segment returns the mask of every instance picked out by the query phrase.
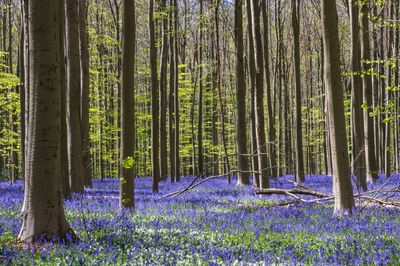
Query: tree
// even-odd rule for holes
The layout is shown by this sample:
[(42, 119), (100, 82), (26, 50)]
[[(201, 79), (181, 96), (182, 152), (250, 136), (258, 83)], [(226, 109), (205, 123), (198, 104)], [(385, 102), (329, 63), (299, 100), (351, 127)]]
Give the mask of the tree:
[(134, 169), (133, 165), (135, 132), (134, 127), (134, 96), (135, 48), (135, 33), (136, 29), (135, 20), (135, 15), (134, 0), (124, 0), (123, 3), (122, 32), (123, 36), (122, 43), (122, 64), (121, 109), (121, 153), (120, 164), (122, 176), (121, 179), (120, 205), (125, 208), (134, 207)]
[(246, 87), (244, 67), (243, 30), (243, 16), (242, 12), (243, 0), (235, 0), (235, 37), (236, 59), (236, 104), (237, 108), (236, 119), (236, 148), (239, 155), (237, 156), (238, 164), (238, 176), (237, 185), (247, 185), (250, 183), (248, 171), (248, 162), (247, 157), (243, 156), (243, 154), (247, 154), (247, 143), (246, 126), (242, 126), (246, 124)]
[(374, 119), (370, 115), (373, 109), (372, 103), (373, 105), (372, 97), (373, 93), (372, 88), (372, 77), (368, 74), (371, 68), (368, 61), (371, 61), (371, 53), (370, 42), (368, 13), (370, 7), (368, 2), (364, 2), (360, 7), (359, 24), (361, 25), (360, 30), (360, 36), (361, 62), (363, 94), (363, 104), (365, 104), (363, 115), (364, 123), (364, 140), (365, 158), (367, 181), (372, 182), (378, 178), (377, 171), (377, 167), (375, 147), (374, 142), (375, 138), (374, 129)]
[(81, 115), (82, 137), (82, 154), (83, 171), (84, 185), (88, 187), (92, 187), (91, 168), (90, 145), (90, 138), (89, 133), (90, 129), (89, 118), (89, 85), (90, 81), (89, 70), (89, 49), (87, 39), (87, 24), (88, 0), (79, 0), (79, 32), (80, 56), (81, 78)]
[[(60, 149), (61, 163), (61, 188), (63, 196), (66, 200), (71, 198), (71, 190), (69, 178), (68, 159), (68, 149), (67, 126), (67, 120), (66, 111), (67, 107), (66, 102), (66, 72), (65, 49), (65, 19), (60, 19), (59, 26), (59, 35), (60, 43), (59, 47), (60, 51), (60, 79), (61, 101), (60, 99), (61, 107), (61, 125), (60, 129), (61, 133), (60, 137), (61, 145)], [(59, 10), (60, 14), (60, 18), (65, 18), (65, 6), (64, 1), (60, 1), (60, 6)]]
[(360, 35), (359, 36), (360, 30), (358, 18), (359, 18), (359, 8), (356, 0), (351, 0), (349, 3), (351, 26), (351, 74), (352, 96), (352, 163), (353, 172), (357, 177), (357, 185), (361, 187), (365, 191), (367, 190), (367, 186), (365, 172), (364, 136), (363, 113), (362, 107), (363, 93), (361, 74)]
[(162, 16), (161, 35), (161, 47), (160, 70), (160, 79), (159, 94), (160, 92), (159, 101), (160, 105), (159, 109), (160, 127), (159, 125), (160, 134), (159, 132), (160, 140), (160, 180), (166, 181), (168, 173), (167, 166), (167, 131), (166, 127), (167, 109), (167, 74), (168, 52), (168, 20), (167, 11), (166, 0), (160, 0), (160, 7)]
[(324, 80), (326, 88), (326, 94), (328, 107), (329, 121), (330, 143), (331, 147), (333, 176), (333, 188), (335, 199), (334, 214), (340, 216), (347, 214), (351, 214), (354, 204), (353, 194), (350, 176), (350, 171), (348, 157), (348, 147), (346, 137), (346, 131), (343, 96), (343, 87), (341, 82), (340, 59), (340, 49), (338, 33), (338, 21), (336, 5), (336, 0), (321, 0), (321, 14), (323, 33), (323, 40), (325, 64), (324, 65)]
[(71, 229), (65, 218), (61, 193), (60, 177), (61, 173), (60, 146), (60, 82), (59, 68), (61, 60), (59, 46), (61, 45), (59, 37), (59, 25), (60, 15), (59, 10), (60, 0), (30, 0), (27, 15), (29, 19), (29, 33), (30, 43), (28, 52), (30, 65), (29, 73), (30, 79), (30, 105), (29, 112), (30, 122), (27, 133), (29, 137), (27, 162), (24, 201), (22, 212), (23, 223), (19, 236), (20, 241), (35, 242), (43, 238), (50, 240), (65, 236)]
[(199, 17), (200, 15), (199, 30), (199, 39), (197, 45), (197, 61), (198, 65), (197, 65), (199, 76), (198, 81), (199, 79), (199, 91), (198, 114), (197, 136), (198, 146), (198, 175), (204, 176), (204, 165), (203, 142), (203, 86), (203, 41), (203, 0), (200, 0), (200, 12)]
[(66, 45), (67, 67), (66, 76), (67, 74), (67, 119), (68, 153), (68, 167), (71, 191), (77, 193), (83, 193), (84, 189), (84, 173), (82, 159), (82, 143), (80, 107), (81, 91), (80, 55), (79, 42), (79, 29), (78, 0), (66, 0)]
[(159, 150), (159, 100), (158, 91), (159, 87), (157, 73), (157, 55), (156, 40), (155, 31), (154, 8), (154, 0), (149, 0), (149, 22), (150, 44), (150, 55), (151, 81), (151, 107), (152, 119), (151, 123), (152, 125), (151, 132), (152, 143), (151, 147), (152, 151), (152, 173), (153, 181), (152, 188), (153, 192), (158, 193), (158, 183), (160, 179)]
[(301, 95), (300, 57), (300, 24), (299, 19), (300, 1), (296, 0), (292, 0), (292, 25), (294, 40), (294, 57), (295, 79), (295, 151), (296, 161), (295, 176), (297, 182), (305, 182), (304, 173), (303, 147), (302, 141), (303, 137), (302, 134)]
[(257, 145), (258, 161), (259, 170), (260, 176), (260, 188), (269, 188), (268, 167), (268, 160), (266, 146), (266, 139), (264, 121), (264, 90), (263, 53), (261, 33), (261, 25), (260, 21), (261, 7), (261, 0), (252, 0), (251, 3), (252, 19), (252, 20), (254, 44), (255, 71), (255, 120)]
[(271, 177), (277, 177), (276, 158), (275, 138), (276, 136), (274, 111), (272, 99), (271, 82), (270, 61), (269, 57), (270, 53), (269, 40), (269, 23), (268, 8), (267, 4), (268, 0), (262, 0), (263, 25), (264, 33), (264, 61), (265, 65), (264, 68), (266, 84), (267, 116), (268, 129), (269, 153), (269, 157), (271, 172)]

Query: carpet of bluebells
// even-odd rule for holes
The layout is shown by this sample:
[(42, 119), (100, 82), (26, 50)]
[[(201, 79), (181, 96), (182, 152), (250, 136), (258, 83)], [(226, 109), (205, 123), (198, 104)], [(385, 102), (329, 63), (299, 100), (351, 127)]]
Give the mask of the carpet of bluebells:
[[(310, 204), (303, 203), (284, 206), (270, 206), (290, 199), (285, 196), (258, 196), (251, 187), (236, 187), (228, 184), (225, 179), (212, 180), (176, 198), (159, 199), (162, 195), (181, 189), (188, 185), (194, 179), (187, 177), (179, 185), (166, 182), (160, 183), (160, 194), (152, 194), (151, 189), (151, 180), (147, 178), (136, 179), (136, 211), (121, 212), (118, 206), (119, 186), (118, 179), (95, 180), (93, 189), (88, 189), (84, 195), (75, 195), (74, 199), (65, 203), (65, 209), (68, 220), (78, 236), (80, 241), (70, 243), (64, 242), (31, 246), (21, 245), (15, 240), (21, 225), (20, 212), (23, 196), (21, 183), (12, 186), (8, 183), (0, 183), (0, 265), (201, 265), (266, 265), (277, 264), (292, 265), (296, 264), (333, 265), (400, 265), (400, 214), (398, 210), (373, 206), (356, 213), (351, 217), (339, 219), (332, 217), (332, 205)], [(331, 194), (332, 179), (325, 176), (309, 176), (304, 185)], [(293, 177), (283, 177), (271, 182), (272, 187), (287, 188), (293, 185), (287, 181)], [(392, 185), (399, 184), (400, 177), (396, 176), (391, 181)], [(378, 187), (386, 180), (382, 177), (374, 187)]]

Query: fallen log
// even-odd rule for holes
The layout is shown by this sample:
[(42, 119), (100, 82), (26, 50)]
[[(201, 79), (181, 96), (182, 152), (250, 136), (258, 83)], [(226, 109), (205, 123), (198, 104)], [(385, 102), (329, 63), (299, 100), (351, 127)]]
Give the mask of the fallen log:
[(267, 195), (277, 194), (284, 195), (288, 195), (293, 197), (293, 195), (308, 195), (320, 198), (326, 198), (331, 197), (333, 196), (324, 193), (312, 190), (306, 189), (280, 189), (272, 188), (269, 188), (265, 189), (259, 189), (256, 193), (256, 194)]

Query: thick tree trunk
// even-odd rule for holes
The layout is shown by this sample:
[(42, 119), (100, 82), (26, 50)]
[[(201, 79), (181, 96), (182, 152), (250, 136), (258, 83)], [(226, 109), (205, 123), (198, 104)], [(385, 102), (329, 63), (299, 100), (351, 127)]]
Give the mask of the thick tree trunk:
[(79, 25), (78, 4), (78, 0), (66, 0), (66, 40), (67, 70), (67, 122), (68, 144), (68, 166), (71, 191), (75, 193), (84, 193), (84, 174), (82, 160), (82, 136), (81, 132), (80, 105), (81, 90), (80, 77), (81, 76), (80, 69), (79, 40)]
[(350, 176), (350, 172), (348, 156), (348, 149), (346, 136), (346, 132), (343, 97), (343, 87), (341, 82), (340, 59), (340, 47), (338, 33), (338, 20), (335, 0), (321, 0), (321, 13), (323, 32), (324, 54), (325, 61), (324, 68), (324, 74), (326, 89), (329, 119), (330, 144), (332, 155), (333, 181), (333, 190), (335, 198), (334, 214), (340, 216), (347, 214), (351, 214), (354, 204), (353, 194)]
[(84, 185), (87, 187), (92, 187), (91, 167), (90, 144), (90, 140), (89, 133), (90, 129), (89, 118), (89, 85), (90, 81), (89, 72), (89, 50), (87, 38), (87, 18), (88, 0), (79, 0), (79, 18), (80, 52), (81, 82), (81, 114), (82, 136), (82, 151), (83, 155), (82, 160), (84, 173)]
[(29, 138), (27, 164), (26, 172), (27, 176), (22, 214), (23, 222), (19, 237), (21, 241), (34, 242), (43, 238), (51, 240), (65, 235), (70, 231), (70, 227), (65, 218), (61, 194), (60, 171), (60, 86), (60, 78), (58, 68), (60, 63), (59, 44), (59, 8), (60, 0), (29, 0), (29, 9), (28, 7), (30, 46), (29, 54), (30, 62), (30, 84), (32, 84), (30, 92), (30, 113), (31, 123), (27, 132)]
[(120, 194), (120, 206), (126, 208), (134, 207), (134, 167), (132, 163), (134, 158), (134, 143), (135, 139), (134, 120), (134, 88), (135, 84), (134, 80), (135, 64), (135, 32), (136, 28), (135, 21), (135, 0), (124, 0), (122, 5), (123, 9), (122, 34), (123, 32), (122, 49), (122, 59), (121, 104), (121, 123), (120, 172), (122, 172)]
[(238, 174), (237, 185), (246, 185), (250, 184), (249, 174), (245, 172), (249, 172), (248, 166), (249, 166), (247, 157), (240, 155), (243, 154), (247, 154), (247, 137), (246, 130), (247, 132), (246, 123), (246, 87), (244, 67), (243, 28), (243, 16), (242, 12), (243, 0), (235, 0), (235, 37), (236, 59), (236, 105), (237, 109), (236, 116), (236, 148), (239, 155), (237, 156), (238, 164)]

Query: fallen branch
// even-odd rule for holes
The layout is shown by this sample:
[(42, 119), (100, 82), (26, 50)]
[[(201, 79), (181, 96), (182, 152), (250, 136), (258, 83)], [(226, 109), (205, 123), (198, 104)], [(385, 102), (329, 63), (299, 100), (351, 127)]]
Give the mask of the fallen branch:
[(274, 188), (260, 189), (255, 193), (258, 194), (267, 195), (278, 194), (283, 195), (287, 195), (291, 196), (295, 198), (299, 198), (298, 197), (293, 195), (308, 195), (320, 198), (326, 198), (331, 197), (331, 195), (323, 193), (313, 190), (307, 189), (304, 187), (301, 189), (278, 189)]

